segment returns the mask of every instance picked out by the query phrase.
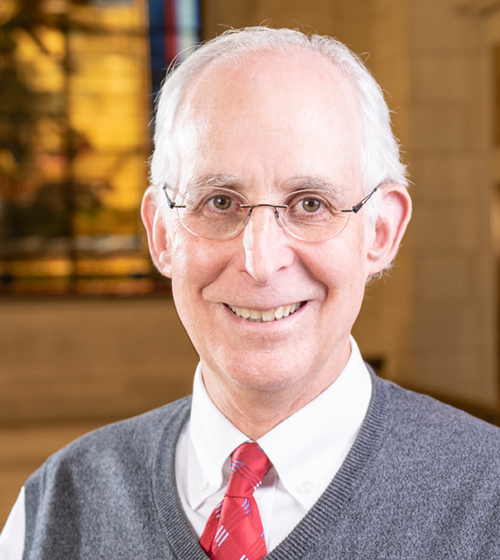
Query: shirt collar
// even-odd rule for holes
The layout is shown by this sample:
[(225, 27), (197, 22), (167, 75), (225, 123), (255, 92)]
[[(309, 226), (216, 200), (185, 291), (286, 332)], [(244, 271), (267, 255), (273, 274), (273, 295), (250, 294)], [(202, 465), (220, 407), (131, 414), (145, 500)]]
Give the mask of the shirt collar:
[[(264, 435), (258, 442), (271, 461), (285, 490), (308, 510), (313, 505), (324, 491), (344, 460), (358, 433), (366, 413), (371, 396), (371, 380), (356, 343), (351, 336), (351, 353), (345, 368), (335, 382), (308, 404)], [(229, 475), (230, 455), (234, 449), (249, 439), (226, 418), (212, 402), (203, 384), (200, 365), (198, 366), (194, 381), (192, 406), (189, 428), (187, 475), (189, 504), (194, 511), (209, 497), (226, 485)], [(200, 487), (207, 489), (200, 493)]]
[[(227, 484), (229, 468), (229, 456), (239, 445), (250, 440), (224, 416), (214, 404), (206, 391), (201, 374), (201, 367), (199, 363), (194, 378), (192, 404), (189, 429), (187, 474), (188, 486), (188, 500), (191, 508), (195, 510), (209, 497), (218, 491), (223, 485)], [(226, 471), (226, 480), (224, 480), (224, 466)], [(201, 492), (197, 489), (205, 488), (207, 489)]]

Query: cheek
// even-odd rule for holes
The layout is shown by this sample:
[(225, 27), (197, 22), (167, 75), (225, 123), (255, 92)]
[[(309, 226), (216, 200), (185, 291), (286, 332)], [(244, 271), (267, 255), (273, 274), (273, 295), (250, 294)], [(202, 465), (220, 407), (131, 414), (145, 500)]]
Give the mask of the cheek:
[(191, 234), (181, 227), (172, 233), (172, 287), (179, 293), (183, 293), (192, 297), (197, 292), (201, 292), (207, 286), (217, 279), (225, 267), (226, 260), (223, 249), (218, 243), (202, 239)]
[(321, 244), (314, 248), (314, 252), (303, 254), (303, 261), (317, 280), (326, 285), (330, 292), (343, 292), (357, 290), (359, 286), (364, 286), (366, 278), (366, 249), (363, 236), (358, 235), (357, 231), (353, 229), (349, 230), (345, 229), (338, 237)]

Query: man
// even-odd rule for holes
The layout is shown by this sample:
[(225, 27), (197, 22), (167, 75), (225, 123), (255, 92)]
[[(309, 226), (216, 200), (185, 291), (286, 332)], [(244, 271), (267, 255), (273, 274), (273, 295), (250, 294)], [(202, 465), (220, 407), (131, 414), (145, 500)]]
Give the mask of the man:
[(144, 198), (142, 212), (154, 264), (170, 279), (179, 316), (201, 358), (191, 398), (90, 434), (55, 455), (28, 480), (3, 540), (31, 559), (107, 558), (246, 559), (372, 559), (500, 558), (500, 431), (460, 412), (376, 378), (364, 365), (350, 332), (361, 305), (366, 281), (390, 265), (412, 212), (404, 172), (381, 91), (363, 65), (344, 46), (329, 38), (307, 37), (296, 31), (255, 28), (226, 34), (200, 48), (167, 78), (158, 108), (151, 186)]

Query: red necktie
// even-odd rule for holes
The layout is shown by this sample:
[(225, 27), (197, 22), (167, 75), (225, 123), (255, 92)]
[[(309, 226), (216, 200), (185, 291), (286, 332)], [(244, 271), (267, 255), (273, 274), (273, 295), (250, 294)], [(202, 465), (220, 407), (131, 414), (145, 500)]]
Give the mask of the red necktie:
[(231, 456), (231, 473), (223, 501), (215, 507), (206, 525), (200, 541), (201, 545), (211, 559), (218, 560), (261, 560), (267, 553), (262, 523), (256, 502), (254, 498), (254, 492), (272, 465), (262, 449), (254, 442), (248, 442), (238, 447)]

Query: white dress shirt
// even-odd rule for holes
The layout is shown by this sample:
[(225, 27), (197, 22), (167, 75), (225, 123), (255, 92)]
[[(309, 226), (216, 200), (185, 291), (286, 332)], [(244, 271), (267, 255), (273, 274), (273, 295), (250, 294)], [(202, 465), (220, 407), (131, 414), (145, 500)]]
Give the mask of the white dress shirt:
[[(366, 414), (371, 395), (371, 379), (354, 340), (351, 336), (351, 354), (347, 364), (338, 379), (316, 398), (259, 439), (258, 443), (274, 465), (256, 492), (255, 497), (262, 518), (268, 552), (276, 547), (296, 525), (319, 498), (343, 462), (357, 435)], [(222, 500), (230, 472), (230, 455), (235, 448), (249, 439), (232, 424), (216, 407), (207, 395), (198, 366), (194, 382), (192, 408), (190, 418), (180, 434), (176, 451), (176, 481), (183, 509), (196, 534), (200, 537), (207, 520), (215, 506)], [(24, 490), (23, 488), (0, 537), (0, 560), (21, 560), (24, 546), (25, 524)]]
[(24, 546), (25, 526), (24, 487), (23, 487), (16, 502), (0, 535), (0, 560), (22, 560)]

